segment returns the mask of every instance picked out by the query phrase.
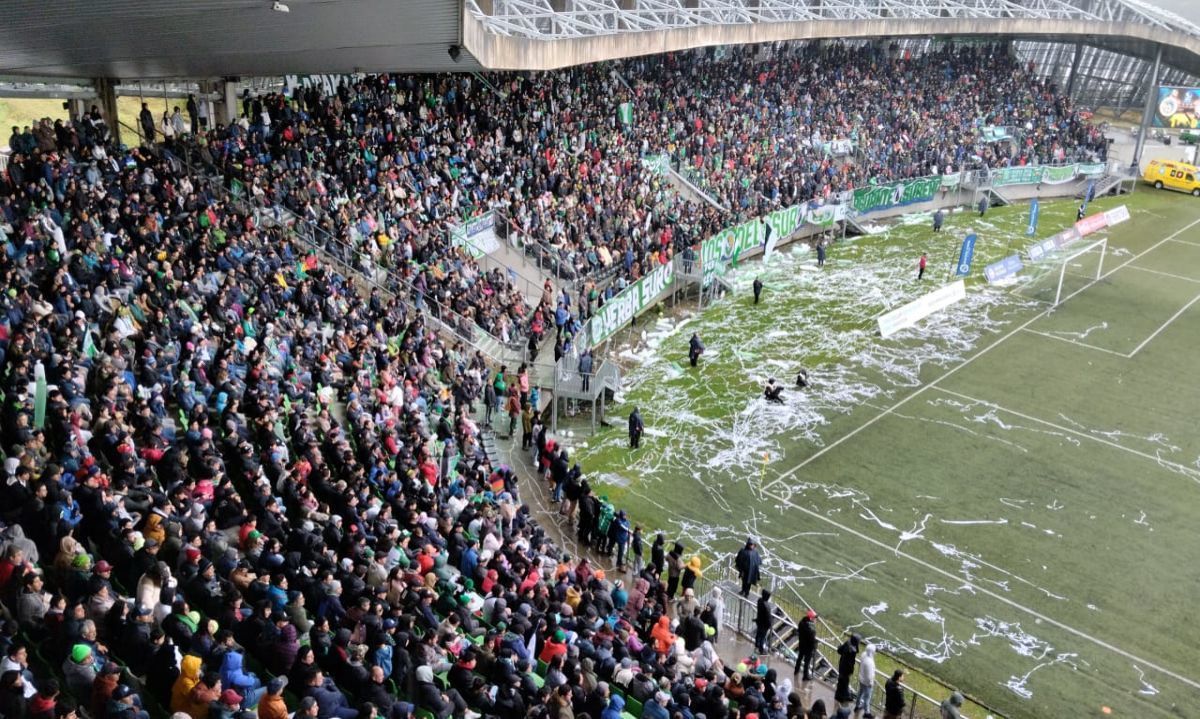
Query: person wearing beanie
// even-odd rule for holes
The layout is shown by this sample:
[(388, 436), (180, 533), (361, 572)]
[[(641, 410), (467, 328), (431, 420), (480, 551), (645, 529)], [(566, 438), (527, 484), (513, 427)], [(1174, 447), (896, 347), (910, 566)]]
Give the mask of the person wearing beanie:
[(244, 699), (243, 695), (230, 688), (226, 688), (221, 693), (218, 699), (211, 704), (209, 714), (210, 719), (233, 719)]
[(284, 676), (277, 676), (268, 682), (265, 693), (260, 700), (257, 709), (258, 719), (288, 719), (288, 709), (282, 695), (284, 690), (288, 684), (288, 678)]
[(538, 654), (538, 660), (548, 664), (556, 657), (561, 656), (565, 656), (567, 652), (566, 639), (566, 634), (562, 629), (558, 629), (546, 640), (541, 652)]
[(75, 697), (81, 701), (90, 699), (93, 685), (96, 679), (92, 650), (85, 644), (77, 644), (72, 647), (70, 654), (63, 663), (62, 668), (68, 691)]

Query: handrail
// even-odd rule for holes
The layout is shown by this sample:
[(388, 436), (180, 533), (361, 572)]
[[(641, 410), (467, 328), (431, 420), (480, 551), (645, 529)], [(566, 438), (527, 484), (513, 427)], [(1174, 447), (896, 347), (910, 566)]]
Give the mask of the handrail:
[[(723, 617), (725, 626), (745, 637), (753, 639), (755, 635), (755, 621), (757, 613), (757, 600), (741, 596), (737, 591), (714, 580), (709, 591), (700, 600), (702, 604), (718, 596), (725, 607)], [(798, 625), (786, 614), (778, 615), (768, 643), (768, 653), (772, 652), (772, 644), (778, 644), (777, 649), (784, 653), (777, 655), (789, 662), (795, 662), (797, 652), (785, 642), (785, 638), (798, 630)], [(935, 719), (941, 716), (940, 708), (941, 702), (912, 687), (902, 684), (903, 688), (909, 692), (911, 697), (908, 714), (909, 719), (916, 717)], [(817, 636), (819, 661), (814, 662), (814, 666), (836, 667), (837, 643)], [(875, 683), (882, 687), (891, 676), (875, 669)], [(876, 700), (878, 713), (882, 714), (883, 692), (876, 692), (871, 699)], [(781, 632), (777, 629), (781, 624), (789, 631)], [(964, 713), (961, 717), (969, 719), (968, 715)]]

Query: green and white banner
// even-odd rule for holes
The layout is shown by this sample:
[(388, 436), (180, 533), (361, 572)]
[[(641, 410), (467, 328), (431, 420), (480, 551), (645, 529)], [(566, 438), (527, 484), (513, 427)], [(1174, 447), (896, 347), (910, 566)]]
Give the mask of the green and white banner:
[(739, 257), (748, 250), (763, 246), (767, 239), (766, 227), (771, 226), (772, 236), (781, 240), (792, 234), (803, 223), (803, 205), (798, 205), (777, 210), (761, 218), (751, 220), (726, 229), (701, 244), (701, 256), (702, 284), (708, 287), (713, 277), (723, 274), (729, 266), (736, 266)]
[(1062, 184), (1071, 181), (1080, 175), (1092, 177), (1104, 174), (1106, 167), (1105, 163), (1080, 163), (1065, 165), (1047, 165), (1001, 168), (992, 173), (992, 185), (996, 187), (1027, 184)]
[(465, 247), (472, 257), (478, 258), (495, 251), (500, 246), (494, 231), (495, 219), (493, 210), (469, 219), (463, 224), (452, 225), (449, 229), (452, 247)]
[(992, 185), (997, 187), (1014, 185), (1041, 183), (1043, 167), (1039, 166), (1025, 166), (1002, 168), (994, 171), (992, 177)]
[(636, 316), (653, 305), (671, 286), (674, 280), (674, 262), (655, 268), (597, 309), (581, 331), (578, 342), (580, 347), (593, 347), (607, 339), (631, 321)]
[(860, 214), (931, 200), (942, 186), (944, 180), (940, 175), (905, 181), (854, 189), (851, 203), (854, 210)]
[(827, 205), (816, 208), (809, 208), (804, 214), (803, 222), (821, 227), (831, 227), (834, 223), (845, 219), (846, 213), (846, 206), (841, 204)]
[(670, 167), (670, 159), (668, 154), (664, 153), (655, 155), (646, 155), (641, 157), (641, 164), (648, 169), (653, 171), (661, 175), (669, 173)]
[(623, 102), (618, 107), (618, 119), (621, 124), (626, 125), (632, 124), (633, 120), (633, 106), (631, 102)]
[(1045, 184), (1061, 184), (1072, 181), (1075, 177), (1077, 173), (1077, 165), (1068, 165), (1066, 166), (1044, 166), (1041, 181)]

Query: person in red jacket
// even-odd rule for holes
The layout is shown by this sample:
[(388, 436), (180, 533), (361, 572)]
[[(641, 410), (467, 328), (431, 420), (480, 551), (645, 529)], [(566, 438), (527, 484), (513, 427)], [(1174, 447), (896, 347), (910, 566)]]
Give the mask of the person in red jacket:
[(918, 276), (918, 280), (922, 280), (927, 266), (927, 253), (922, 253), (920, 257), (918, 267), (919, 267)]
[(566, 641), (566, 633), (561, 629), (557, 629), (552, 636), (547, 639), (537, 659), (548, 664), (557, 656), (565, 656), (567, 652)]

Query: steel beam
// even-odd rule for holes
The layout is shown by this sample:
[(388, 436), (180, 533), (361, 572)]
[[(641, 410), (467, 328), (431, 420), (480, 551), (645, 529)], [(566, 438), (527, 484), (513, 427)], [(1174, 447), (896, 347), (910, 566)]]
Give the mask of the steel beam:
[(1132, 163), (1132, 168), (1140, 174), (1140, 162), (1148, 129), (1154, 109), (1154, 105), (1157, 97), (1157, 87), (1161, 64), (1162, 49), (1161, 44), (1157, 49), (1155, 60), (1146, 90), (1147, 95), (1141, 124)]

